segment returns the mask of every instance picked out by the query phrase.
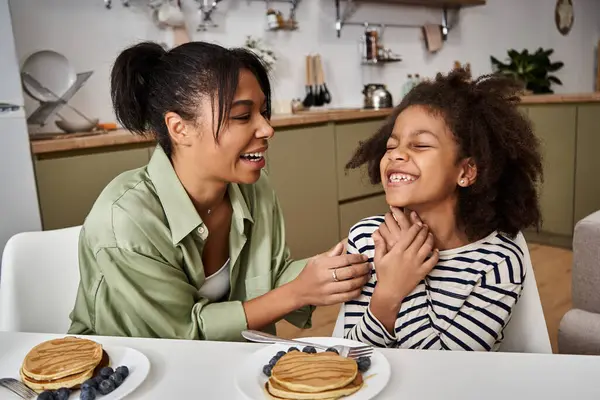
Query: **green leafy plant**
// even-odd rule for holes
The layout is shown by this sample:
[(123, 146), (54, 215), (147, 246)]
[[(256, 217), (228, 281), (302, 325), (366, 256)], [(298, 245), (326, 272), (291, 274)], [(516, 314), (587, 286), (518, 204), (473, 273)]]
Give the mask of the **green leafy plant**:
[(532, 54), (526, 48), (520, 52), (513, 49), (508, 50), (508, 58), (505, 64), (492, 56), (490, 57), (493, 69), (497, 73), (510, 76), (524, 84), (526, 91), (536, 94), (554, 93), (551, 87), (552, 83), (562, 85), (561, 80), (550, 74), (559, 70), (564, 66), (564, 62), (550, 62), (550, 56), (555, 51), (552, 49), (543, 50), (541, 47)]

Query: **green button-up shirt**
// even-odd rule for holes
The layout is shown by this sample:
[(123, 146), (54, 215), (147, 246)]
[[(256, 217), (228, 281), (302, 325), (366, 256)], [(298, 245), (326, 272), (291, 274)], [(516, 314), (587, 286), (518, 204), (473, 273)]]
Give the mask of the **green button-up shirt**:
[[(211, 340), (241, 340), (240, 332), (248, 327), (242, 303), (295, 279), (307, 261), (292, 261), (285, 241), (284, 219), (275, 194), (264, 172), (254, 185), (229, 184), (228, 191), (233, 211), (229, 237), (231, 289), (227, 301), (212, 302), (197, 293), (205, 280), (202, 258), (203, 247), (209, 233), (178, 178), (168, 158), (161, 148), (157, 147), (148, 166), (124, 173), (112, 181), (100, 195), (83, 225), (79, 245), (80, 284), (71, 320), (70, 334), (81, 334)], [(308, 328), (313, 307), (306, 307), (285, 317), (288, 321), (301, 328)], [(274, 334), (275, 328), (272, 324), (264, 329)]]

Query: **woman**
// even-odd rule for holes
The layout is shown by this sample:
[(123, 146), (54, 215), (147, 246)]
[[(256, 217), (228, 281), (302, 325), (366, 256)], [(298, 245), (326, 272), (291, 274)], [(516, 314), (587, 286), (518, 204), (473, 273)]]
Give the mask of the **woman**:
[(504, 328), (521, 293), (525, 277), (524, 256), (526, 249), (517, 244), (514, 237), (525, 227), (539, 225), (540, 215), (536, 189), (542, 170), (538, 143), (530, 124), (517, 108), (519, 86), (515, 81), (493, 76), (472, 80), (465, 70), (455, 70), (446, 76), (438, 75), (434, 81), (421, 83), (406, 96), (383, 127), (369, 140), (360, 146), (348, 166), (357, 167), (367, 162), (372, 183), (382, 182), (391, 211), (383, 217), (366, 218), (351, 229), (348, 240), (349, 253), (367, 255), (374, 264), (376, 271), (358, 299), (347, 302), (345, 308), (345, 336), (379, 346), (424, 349), (496, 350), (502, 341)]
[(240, 49), (229, 50), (213, 44), (195, 42), (182, 45), (167, 52), (156, 43), (142, 43), (125, 50), (118, 56), (111, 74), (111, 94), (117, 118), (125, 128), (138, 134), (153, 134), (159, 143), (147, 167), (124, 173), (114, 179), (99, 196), (82, 228), (79, 251), (81, 279), (69, 333), (211, 340), (240, 340), (243, 329), (274, 331), (274, 323), (283, 317), (300, 327), (308, 327), (313, 306), (340, 303), (358, 296), (369, 271), (365, 256), (343, 254), (343, 242), (329, 252), (303, 261), (293, 261), (286, 246), (282, 213), (267, 177), (263, 172), (268, 141), (273, 135), (270, 119), (270, 85), (266, 69), (253, 53)]

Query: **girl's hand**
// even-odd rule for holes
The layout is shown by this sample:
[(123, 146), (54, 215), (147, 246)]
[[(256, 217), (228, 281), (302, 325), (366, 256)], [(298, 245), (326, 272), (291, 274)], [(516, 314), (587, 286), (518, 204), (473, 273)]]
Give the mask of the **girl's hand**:
[(364, 255), (358, 254), (344, 254), (344, 245), (343, 241), (327, 252), (311, 258), (301, 273), (293, 282), (296, 293), (300, 300), (301, 306), (310, 305), (320, 306), (325, 305), (339, 304), (358, 297), (362, 288), (370, 278), (371, 266), (365, 262), (369, 259)]
[(421, 223), (415, 213), (410, 220), (401, 212), (398, 213), (386, 213), (385, 221), (373, 235), (375, 247), (375, 255), (374, 259), (378, 281), (375, 291), (379, 292), (376, 296), (387, 300), (392, 308), (399, 306), (402, 301), (435, 266), (439, 258), (439, 251), (433, 249), (434, 239), (427, 226)]

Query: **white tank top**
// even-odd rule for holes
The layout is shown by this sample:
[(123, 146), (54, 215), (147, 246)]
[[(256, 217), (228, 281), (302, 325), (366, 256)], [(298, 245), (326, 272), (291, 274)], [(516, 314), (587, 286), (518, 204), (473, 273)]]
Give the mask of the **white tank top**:
[(222, 267), (216, 272), (206, 278), (204, 284), (200, 288), (198, 292), (200, 296), (208, 299), (211, 301), (217, 301), (223, 298), (230, 290), (230, 259), (228, 259)]

